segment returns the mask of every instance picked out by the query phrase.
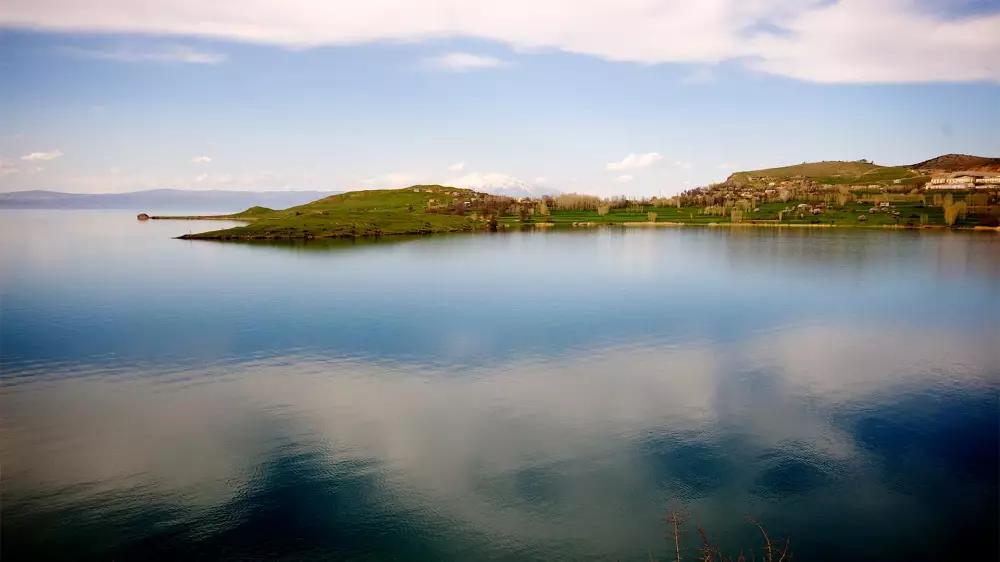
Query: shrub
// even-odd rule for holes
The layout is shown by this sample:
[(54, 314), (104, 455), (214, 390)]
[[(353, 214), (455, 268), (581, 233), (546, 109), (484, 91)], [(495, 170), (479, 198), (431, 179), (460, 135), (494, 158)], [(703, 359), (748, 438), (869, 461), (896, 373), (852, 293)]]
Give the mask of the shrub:
[(946, 203), (944, 207), (944, 221), (947, 226), (952, 226), (956, 223), (958, 218), (964, 218), (966, 211), (966, 203), (963, 201), (959, 201), (954, 203)]
[(596, 210), (602, 202), (601, 199), (595, 196), (573, 193), (559, 194), (555, 199), (555, 205), (558, 209), (571, 210)]

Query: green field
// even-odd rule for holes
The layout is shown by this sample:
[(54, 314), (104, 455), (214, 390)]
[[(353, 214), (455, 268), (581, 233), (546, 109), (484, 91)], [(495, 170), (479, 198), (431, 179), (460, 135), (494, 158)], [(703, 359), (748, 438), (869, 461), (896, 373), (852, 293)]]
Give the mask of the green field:
[(446, 206), (481, 195), (471, 190), (438, 186), (414, 186), (406, 189), (357, 191), (331, 196), (314, 202), (284, 210), (273, 210), (260, 207), (253, 207), (243, 212), (214, 218), (248, 220), (248, 225), (233, 228), (183, 236), (187, 239), (251, 240), (328, 238), (437, 233), (469, 231), (486, 228), (486, 222), (467, 216), (428, 211), (428, 205)]
[[(603, 216), (595, 210), (552, 209), (546, 214), (539, 210), (537, 204), (523, 203), (522, 210), (530, 208), (533, 213), (518, 212), (519, 205), (512, 200), (494, 197), (466, 189), (438, 186), (415, 186), (403, 189), (348, 192), (284, 210), (253, 207), (240, 213), (210, 217), (152, 217), (157, 218), (204, 218), (242, 220), (248, 222), (244, 226), (182, 236), (189, 239), (244, 240), (284, 240), (330, 238), (352, 238), (542, 227), (585, 227), (595, 225), (651, 224), (649, 213), (656, 213), (655, 224), (678, 223), (692, 225), (731, 224), (731, 216), (705, 215), (701, 207), (663, 207), (637, 205), (611, 209)], [(897, 196), (898, 202), (894, 202), (889, 212), (868, 213), (873, 204), (853, 201), (841, 208), (831, 207), (816, 216), (804, 210), (782, 211), (796, 208), (798, 201), (763, 203), (754, 211), (744, 211), (742, 223), (750, 225), (814, 225), (868, 227), (902, 226), (907, 227), (944, 226), (942, 207), (926, 206), (909, 196)], [(971, 227), (979, 224), (976, 216), (959, 219), (955, 226)]]

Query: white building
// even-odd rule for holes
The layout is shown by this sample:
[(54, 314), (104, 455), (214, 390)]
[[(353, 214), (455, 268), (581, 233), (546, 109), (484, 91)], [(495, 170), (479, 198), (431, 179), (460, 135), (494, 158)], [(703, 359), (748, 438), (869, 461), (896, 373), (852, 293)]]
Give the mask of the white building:
[(972, 172), (964, 171), (950, 174), (946, 176), (940, 176), (932, 178), (925, 186), (926, 189), (941, 190), (947, 189), (958, 190), (974, 189), (978, 185), (991, 186), (996, 185), (1000, 185), (1000, 174), (989, 172)]

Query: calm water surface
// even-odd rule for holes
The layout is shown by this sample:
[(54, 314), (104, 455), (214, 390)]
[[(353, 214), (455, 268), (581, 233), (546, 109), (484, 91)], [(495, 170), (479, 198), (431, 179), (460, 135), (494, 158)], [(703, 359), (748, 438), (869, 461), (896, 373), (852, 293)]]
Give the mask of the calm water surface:
[(645, 560), (668, 555), (662, 519), (667, 506), (677, 506), (731, 549), (761, 544), (743, 517), (754, 514), (777, 536), (790, 535), (798, 560), (951, 559), (957, 554), (997, 554), (1000, 367), (1000, 236), (989, 234), (814, 230), (720, 229), (601, 230), (437, 237), (378, 243), (235, 244), (173, 240), (177, 234), (220, 227), (219, 223), (137, 222), (131, 212), (0, 211), (0, 441), (3, 559), (586, 559)]

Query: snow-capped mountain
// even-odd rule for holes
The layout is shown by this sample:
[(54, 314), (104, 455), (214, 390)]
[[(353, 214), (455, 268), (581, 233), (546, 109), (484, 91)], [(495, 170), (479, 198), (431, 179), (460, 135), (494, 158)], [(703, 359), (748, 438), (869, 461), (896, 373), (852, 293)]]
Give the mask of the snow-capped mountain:
[(518, 198), (525, 197), (539, 197), (545, 195), (554, 195), (560, 191), (535, 183), (531, 183), (516, 177), (501, 173), (480, 173), (476, 172), (451, 180), (448, 184), (460, 187), (465, 187), (488, 193)]

